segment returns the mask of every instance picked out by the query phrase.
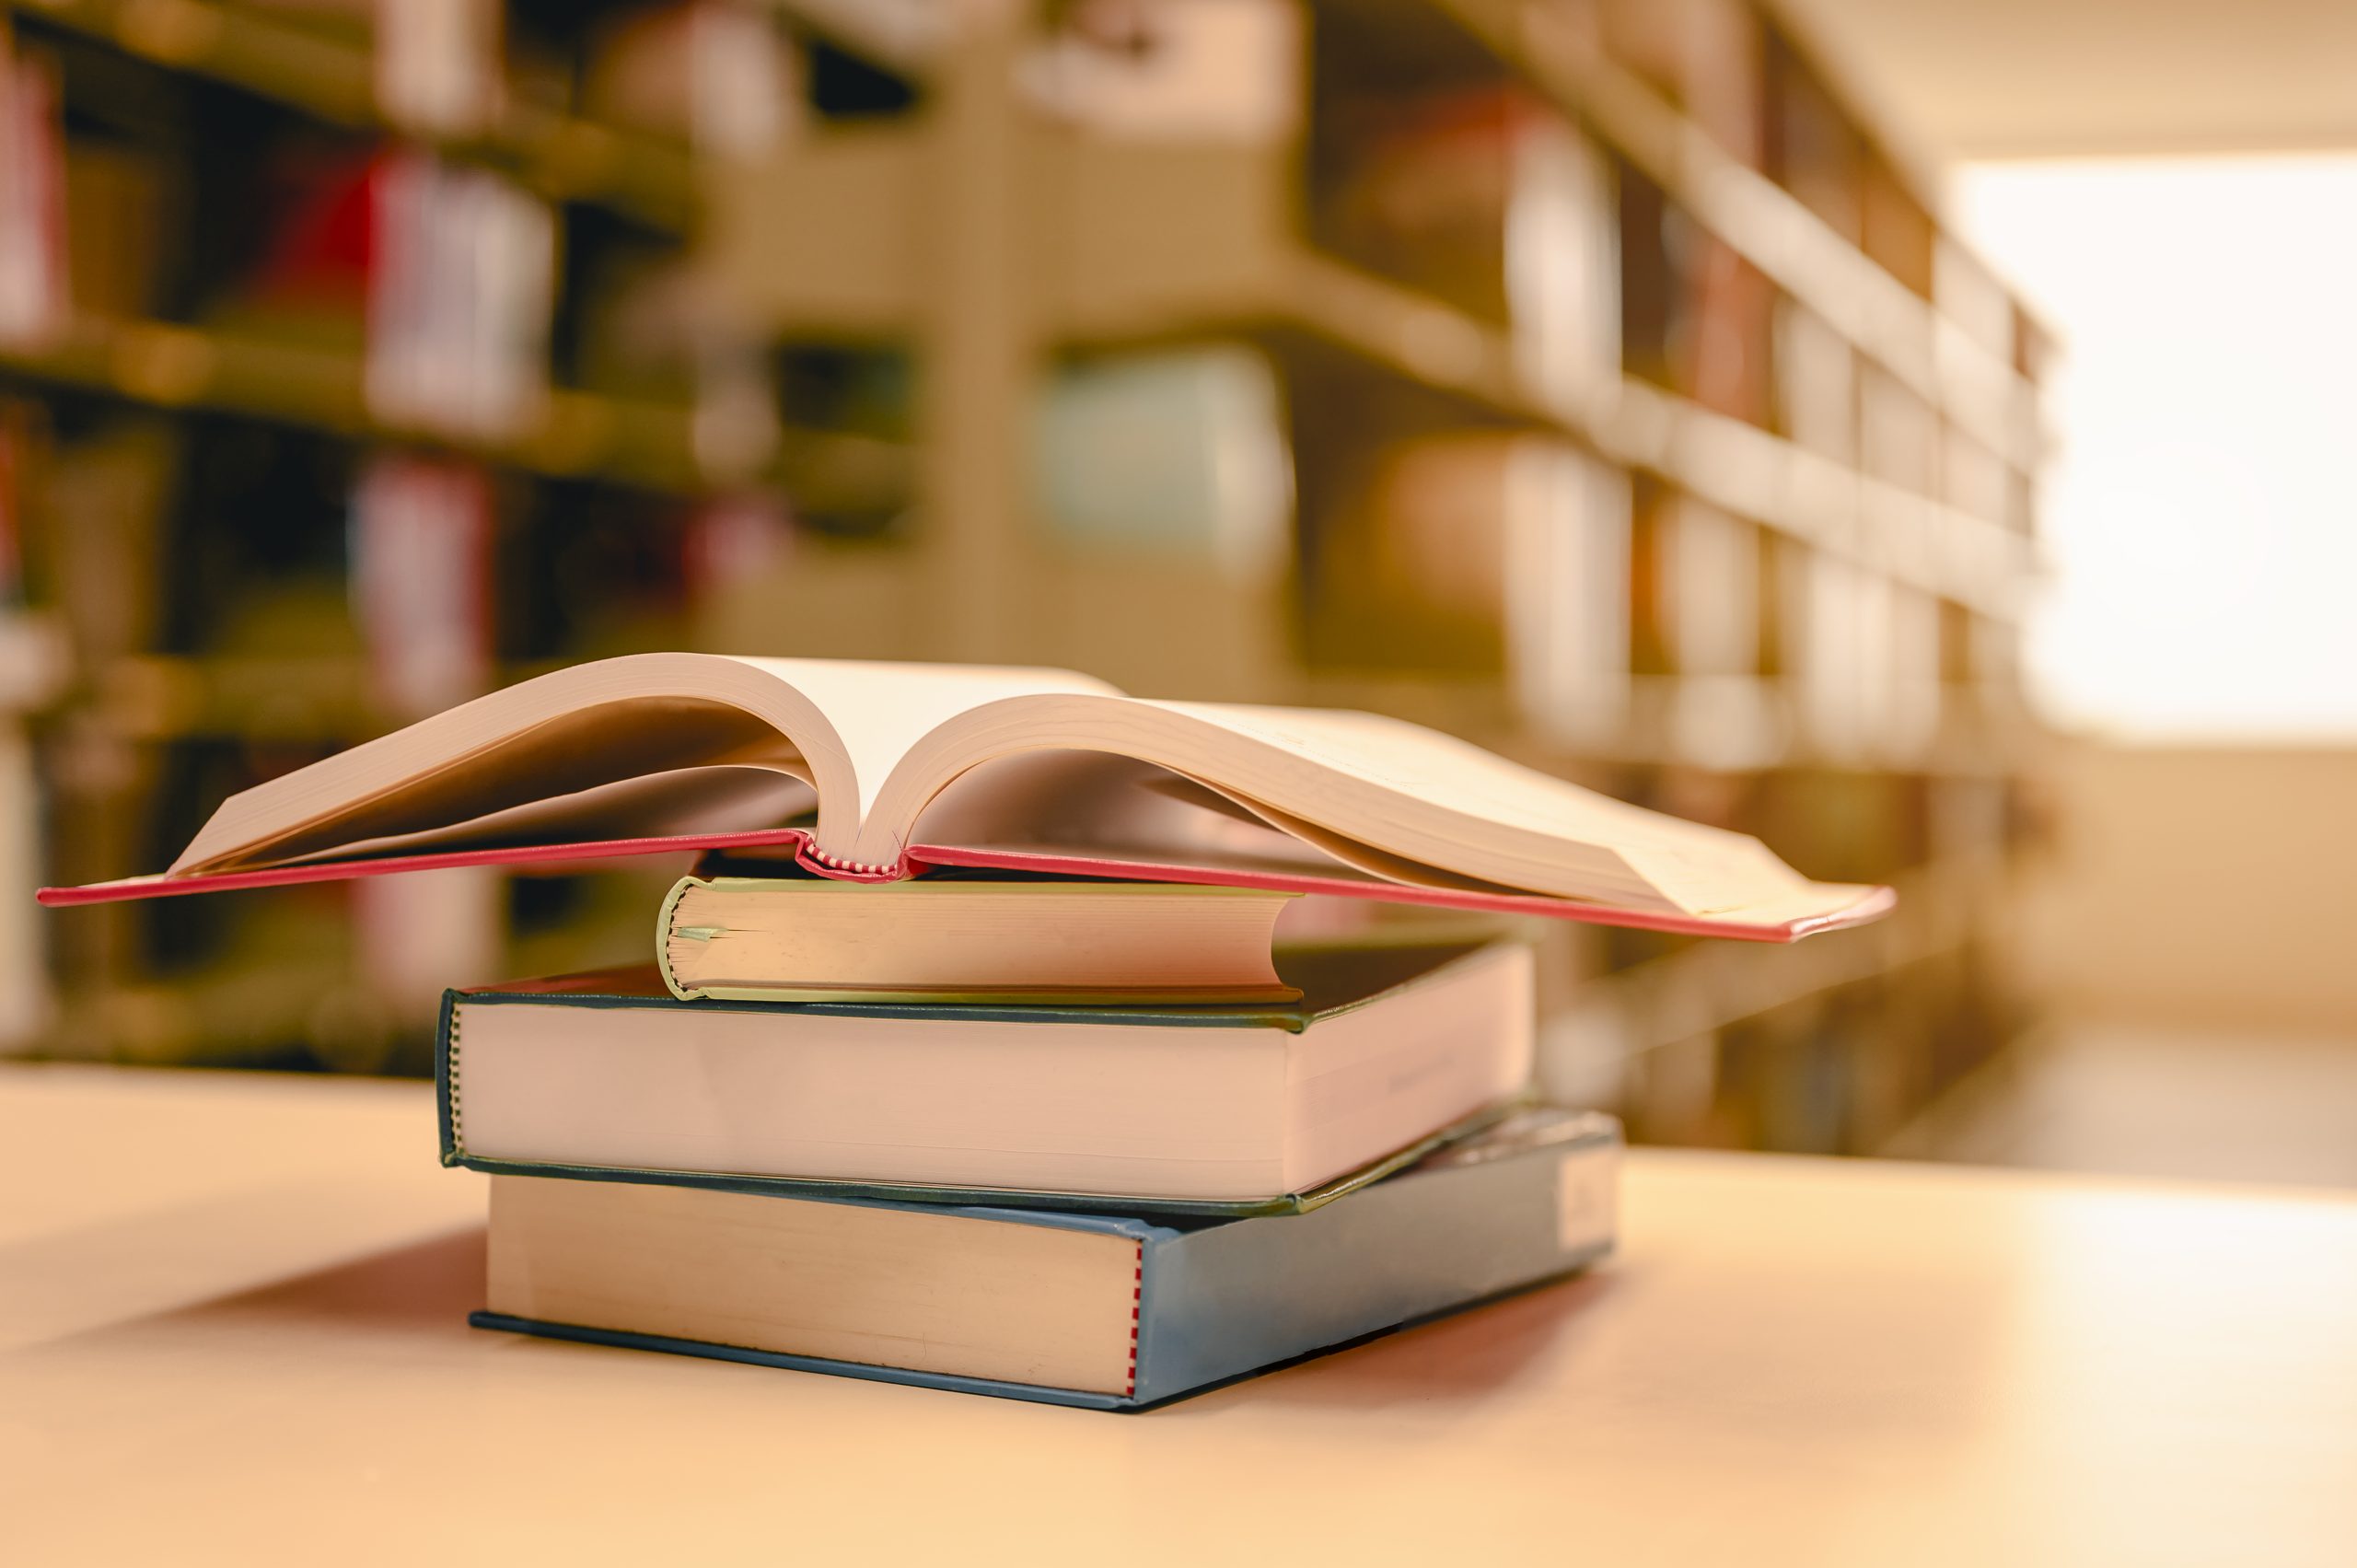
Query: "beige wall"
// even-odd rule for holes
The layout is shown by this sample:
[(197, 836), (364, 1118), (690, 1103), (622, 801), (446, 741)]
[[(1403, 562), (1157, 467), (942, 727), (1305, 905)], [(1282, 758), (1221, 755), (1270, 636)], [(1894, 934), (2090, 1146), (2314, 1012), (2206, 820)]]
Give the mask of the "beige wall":
[(2235, 1028), (2283, 1028), (2357, 1034), (2357, 749), (2173, 749), (2114, 748), (2079, 742), (2059, 751), (2049, 774), (2057, 842), (2029, 879), (2020, 912), (2024, 967), (2066, 1011), (2084, 1016)]

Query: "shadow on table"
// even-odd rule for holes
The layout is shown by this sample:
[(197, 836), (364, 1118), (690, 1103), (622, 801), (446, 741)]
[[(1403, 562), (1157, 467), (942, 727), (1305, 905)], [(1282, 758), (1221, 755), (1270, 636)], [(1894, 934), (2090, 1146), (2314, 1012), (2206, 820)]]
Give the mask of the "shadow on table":
[(466, 1315), (481, 1306), (484, 1285), (484, 1229), (478, 1223), (354, 1257), (340, 1263), (224, 1294), (205, 1294), (202, 1261), (157, 1258), (114, 1286), (75, 1294), (71, 1276), (40, 1275), (64, 1280), (52, 1302), (23, 1291), (14, 1350), (20, 1355), (74, 1354), (99, 1346), (218, 1335), (234, 1341), (261, 1333), (278, 1338), (311, 1328), (325, 1332), (406, 1336), (465, 1331)]
[[(1527, 1379), (1533, 1363), (1564, 1352), (1596, 1306), (1614, 1289), (1615, 1271), (1590, 1273), (1526, 1290), (1327, 1352), (1140, 1412), (1147, 1420), (1213, 1413), (1241, 1401), (1307, 1407), (1369, 1409), (1469, 1401)], [(481, 1226), (471, 1226), (262, 1287), (183, 1308), (172, 1316), (184, 1326), (291, 1328), (305, 1323), (330, 1325), (339, 1331), (446, 1332), (460, 1329), (484, 1298), (484, 1236)]]
[(278, 1320), (320, 1323), (344, 1330), (463, 1329), (468, 1314), (482, 1306), (485, 1285), (485, 1230), (476, 1225), (187, 1307), (175, 1314), (181, 1322)]
[[(1597, 1307), (1614, 1289), (1622, 1267), (1535, 1287), (1324, 1353), (1138, 1412), (1135, 1419), (1157, 1423), (1230, 1412), (1245, 1406), (1364, 1410), (1471, 1404), (1530, 1378), (1535, 1364), (1573, 1352)], [(232, 1294), (161, 1307), (49, 1342), (40, 1355), (63, 1354), (70, 1362), (103, 1344), (218, 1338), (223, 1344), (284, 1342), (310, 1332), (384, 1342), (468, 1334), (467, 1317), (485, 1300), (485, 1234), (481, 1225), (467, 1225)]]
[(1225, 1413), (1244, 1405), (1365, 1410), (1476, 1401), (1497, 1390), (1528, 1381), (1533, 1364), (1567, 1352), (1596, 1308), (1616, 1287), (1619, 1268), (1529, 1288), (1465, 1309), (1368, 1338), (1340, 1350), (1325, 1352), (1141, 1411), (1140, 1418), (1165, 1421)]

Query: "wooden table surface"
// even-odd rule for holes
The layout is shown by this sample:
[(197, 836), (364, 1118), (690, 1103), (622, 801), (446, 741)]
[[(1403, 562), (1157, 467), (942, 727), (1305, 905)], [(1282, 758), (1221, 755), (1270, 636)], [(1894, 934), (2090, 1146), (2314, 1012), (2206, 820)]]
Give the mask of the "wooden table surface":
[(418, 1085), (25, 1065), (0, 1069), (0, 1562), (819, 1562), (915, 1561), (1919, 1563), (2357, 1562), (2357, 1201), (2288, 1191), (2147, 1186), (1858, 1162), (1640, 1153), (1630, 1160), (1621, 1260), (1597, 1273), (1137, 1416), (1090, 1412), (469, 1330), (482, 1288), (481, 1179), (435, 1167), (430, 1094)]

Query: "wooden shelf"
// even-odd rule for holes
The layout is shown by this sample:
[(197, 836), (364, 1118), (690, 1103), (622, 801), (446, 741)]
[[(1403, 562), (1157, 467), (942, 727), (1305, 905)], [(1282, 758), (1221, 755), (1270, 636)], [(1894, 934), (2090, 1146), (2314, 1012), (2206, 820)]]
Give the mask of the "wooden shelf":
[(370, 693), (366, 668), (358, 657), (192, 656), (154, 655), (119, 657), (90, 671), (91, 691), (82, 717), (119, 738), (151, 742), (216, 738), (327, 746), (354, 744), (396, 727), (401, 721), (385, 712)]
[(1789, 692), (1774, 679), (1750, 677), (1770, 743), (1743, 755), (1681, 743), (1669, 716), (1685, 679), (1673, 676), (1631, 678), (1627, 717), (1615, 730), (1570, 740), (1550, 739), (1517, 707), (1506, 675), (1403, 674), (1311, 668), (1298, 672), (1283, 700), (1306, 705), (1371, 710), (1443, 729), (1541, 772), (1563, 774), (1601, 768), (1680, 769), (1742, 774), (1799, 770), (1959, 779), (2003, 778), (2017, 771), (2035, 742), (2026, 723), (1977, 714), (1969, 688), (1952, 685), (1942, 690), (1942, 723), (1931, 738), (1904, 750), (1854, 751), (1829, 749), (1807, 738)]
[[(1039, 232), (1052, 238), (1029, 276), (1030, 308), (1051, 341), (1076, 347), (1132, 346), (1221, 335), (1304, 334), (1376, 370), (1441, 395), (1469, 420), (1553, 431), (1620, 464), (1659, 476), (1742, 517), (1996, 619), (2015, 616), (2030, 547), (2005, 527), (1849, 470), (1780, 436), (1631, 378), (1585, 389), (1572, 401), (1551, 401), (1526, 382), (1507, 330), (1312, 250), (1294, 228), (1291, 161), (1283, 146), (1120, 145), (1033, 123), (1022, 137)], [(828, 138), (787, 152), (770, 172), (764, 200), (715, 235), (720, 264), (772, 329), (893, 337), (915, 333), (925, 294), (917, 215), (925, 203), (926, 129), (897, 126)], [(841, 226), (784, 225), (773, 214), (811, 210), (856, 212)]]
[(480, 135), (456, 136), (422, 133), (389, 122), (377, 104), (372, 52), (366, 41), (324, 29), (319, 23), (206, 0), (41, 0), (17, 6), (24, 14), (112, 44), (138, 57), (227, 84), (330, 124), (413, 136), (457, 156), (501, 168), (548, 199), (604, 204), (659, 228), (677, 231), (691, 226), (701, 203), (693, 159), (684, 144), (609, 126), (512, 99)]
[[(1273, 252), (1259, 292), (1230, 283), (1213, 315), (1184, 322), (1179, 302), (1170, 297), (1120, 307), (1099, 299), (1084, 329), (1085, 341), (1097, 343), (1253, 330), (1274, 323), (1298, 328), (1388, 373), (1461, 401), (1500, 422), (1550, 431), (1589, 447), (1616, 463), (1657, 476), (1738, 517), (1992, 618), (2010, 619), (2018, 613), (2019, 585), (2031, 563), (2028, 542), (2004, 527), (1844, 468), (1783, 438), (1630, 377), (1588, 391), (1577, 404), (1550, 402), (1521, 376), (1508, 333), (1464, 312), (1297, 246)], [(1125, 335), (1110, 330), (1116, 320), (1131, 323)]]
[(715, 204), (703, 238), (707, 263), (734, 303), (774, 334), (832, 340), (898, 339), (912, 331), (925, 301), (923, 262), (931, 252), (922, 226), (927, 159), (934, 148), (929, 126), (921, 121), (896, 121), (819, 133), (780, 147), (771, 158), (743, 176), (751, 197)]
[[(202, 408), (348, 436), (439, 447), (553, 478), (598, 476), (661, 491), (699, 492), (726, 482), (728, 476), (710, 471), (697, 455), (692, 412), (683, 408), (552, 389), (538, 421), (511, 438), (469, 437), (382, 419), (367, 410), (363, 359), (354, 353), (166, 323), (84, 318), (75, 319), (41, 347), (0, 347), (0, 370), (160, 409)], [(837, 432), (789, 429), (771, 467), (748, 480), (779, 482), (796, 494), (871, 495), (906, 467), (906, 456), (889, 441)]]
[(1770, 433), (1633, 379), (1624, 381), (1596, 439), (1600, 451), (1633, 468), (1654, 473), (1726, 511), (1992, 619), (2009, 620), (2018, 616), (2024, 583), (2035, 564), (2031, 542), (2000, 524), (1861, 474)]
[[(1659, 96), (1523, 0), (1393, 0), (1446, 15), (1668, 192), (1705, 226), (1879, 365), (2019, 470), (2036, 468), (2048, 446), (2033, 388), (1764, 177), (1728, 156)], [(895, 185), (913, 199), (912, 163), (920, 137), (911, 127), (888, 126), (834, 134), (785, 156), (796, 198), (772, 210), (835, 214), (833, 231), (792, 243), (816, 269), (764, 248), (761, 273), (796, 301), (785, 319), (838, 331), (884, 331), (914, 305), (909, 210), (889, 194)], [(336, 124), (381, 127), (367, 49), (293, 22), (203, 0), (44, 0), (32, 13), (167, 64), (229, 82)], [(604, 202), (666, 227), (684, 227), (697, 205), (692, 157), (686, 147), (517, 102), (483, 137), (436, 139), (449, 150), (509, 167), (552, 199)], [(826, 0), (773, 0), (779, 9), (894, 69), (926, 70), (948, 43), (948, 29), (914, 6), (868, 8)], [(1431, 323), (1406, 340), (1429, 378), (1445, 380), (1476, 358), (1460, 334)], [(827, 200), (856, 189), (861, 201)]]
[(284, 1064), (290, 1046), (301, 1041), (318, 1051), (322, 1019), (369, 1042), (359, 1059), (341, 1063), (347, 1071), (382, 1071), (384, 1047), (403, 1025), (416, 1030), (420, 1024), (388, 1008), (350, 975), (348, 963), (315, 958), (271, 961), (141, 982), (103, 986), (68, 997), (50, 1032), (48, 1054), (57, 1059), (151, 1065), (251, 1065), (258, 1060)]
[(1526, 0), (1394, 0), (1443, 12), (1679, 203), (1702, 226), (1892, 375), (2019, 470), (2033, 470), (2043, 459), (2048, 438), (2036, 421), (2036, 390), (2014, 371), (1960, 333), (1946, 332), (1934, 308), (1842, 238), (1773, 181), (1729, 155), (1652, 89), (1607, 59), (1572, 28), (1550, 25), (1548, 9)]

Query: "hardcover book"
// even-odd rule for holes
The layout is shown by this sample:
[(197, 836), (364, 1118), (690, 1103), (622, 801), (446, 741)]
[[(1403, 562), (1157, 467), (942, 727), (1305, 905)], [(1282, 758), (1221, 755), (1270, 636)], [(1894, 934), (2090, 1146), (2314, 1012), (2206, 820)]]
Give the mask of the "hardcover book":
[(683, 1000), (844, 1001), (1052, 1005), (1284, 1003), (1302, 995), (1275, 970), (1271, 948), (1277, 918), (1293, 895), (1257, 889), (1056, 878), (970, 879), (949, 876), (866, 887), (806, 876), (684, 877), (663, 901), (657, 923), (657, 967), (672, 994)]
[(1887, 889), (1810, 882), (1747, 836), (1661, 815), (1595, 794), (1420, 726), (1363, 714), (1144, 700), (1069, 671), (649, 654), (597, 661), (528, 679), (242, 792), (223, 804), (164, 875), (42, 894), (61, 905), (442, 866), (764, 846), (830, 877), (890, 882), (940, 865), (1335, 893), (1778, 941), (1875, 917), (1890, 905)]
[(1532, 963), (1527, 948), (1506, 942), (1480, 947), (1344, 949), (1286, 956), (1300, 1002), (1244, 1006), (1069, 1007), (674, 1000), (652, 970), (600, 972), (447, 994), (438, 1051), (444, 1163), (493, 1171), (1140, 1212), (1256, 1213), (1297, 1209), (1524, 1092), (1532, 1059)]
[(486, 1310), (470, 1318), (477, 1327), (1098, 1409), (1144, 1406), (1581, 1269), (1613, 1245), (1619, 1130), (1607, 1117), (1535, 1109), (1306, 1214), (1185, 1225), (1086, 1214), (818, 1201), (706, 1190), (505, 1177), (493, 1181)]

